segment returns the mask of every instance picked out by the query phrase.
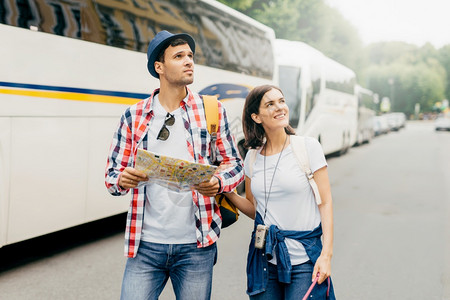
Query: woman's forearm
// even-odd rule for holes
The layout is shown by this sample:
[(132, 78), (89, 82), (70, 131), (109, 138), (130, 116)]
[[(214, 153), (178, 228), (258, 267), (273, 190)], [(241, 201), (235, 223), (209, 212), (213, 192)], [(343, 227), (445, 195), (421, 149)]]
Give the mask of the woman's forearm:
[(255, 207), (252, 201), (239, 195), (236, 193), (228, 193), (229, 194), (226, 194), (227, 198), (231, 200), (231, 201), (239, 210), (250, 218), (253, 219), (255, 218)]
[(314, 173), (314, 177), (319, 190), (322, 202), (319, 206), (319, 210), (321, 218), (322, 227), (323, 235), (323, 247), (322, 254), (331, 258), (333, 251), (333, 212), (331, 190), (327, 168), (327, 166), (318, 170)]
[(332, 204), (331, 199), (323, 203), (319, 206), (319, 210), (321, 217), (323, 236), (323, 245), (322, 254), (330, 258), (332, 257), (333, 253), (333, 221)]
[(245, 180), (245, 188), (246, 196), (244, 197), (241, 196), (236, 193), (229, 193), (227, 194), (227, 198), (231, 200), (231, 201), (239, 210), (250, 218), (255, 220), (256, 210), (256, 206), (253, 200), (253, 195), (251, 191), (251, 181), (246, 175)]

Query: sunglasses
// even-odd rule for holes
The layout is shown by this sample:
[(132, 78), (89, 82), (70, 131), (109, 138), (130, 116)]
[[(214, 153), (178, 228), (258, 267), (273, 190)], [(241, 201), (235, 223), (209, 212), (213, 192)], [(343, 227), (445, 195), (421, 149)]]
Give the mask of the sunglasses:
[(175, 118), (173, 114), (167, 113), (164, 123), (161, 129), (158, 134), (157, 139), (157, 140), (161, 140), (163, 141), (167, 140), (170, 135), (170, 131), (168, 130), (167, 126), (172, 126), (175, 122)]

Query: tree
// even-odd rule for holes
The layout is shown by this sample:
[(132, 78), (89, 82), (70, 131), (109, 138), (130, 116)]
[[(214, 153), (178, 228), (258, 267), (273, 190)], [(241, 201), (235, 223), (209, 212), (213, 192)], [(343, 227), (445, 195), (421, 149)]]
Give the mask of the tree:
[(367, 55), (370, 64), (383, 65), (392, 63), (396, 61), (400, 58), (404, 59), (409, 60), (416, 56), (417, 47), (411, 44), (403, 42), (381, 42), (377, 43), (371, 44), (366, 47)]
[(447, 74), (446, 81), (446, 94), (445, 92), (446, 99), (450, 99), (450, 45), (447, 45), (438, 50), (438, 59), (440, 63), (446, 71), (446, 76)]
[(220, 0), (218, 1), (226, 4), (226, 5), (235, 9), (242, 12), (246, 11), (248, 8), (252, 6), (253, 2), (255, 2), (255, 0), (228, 0), (224, 1)]
[[(415, 103), (419, 103), (423, 111), (431, 111), (434, 103), (441, 100), (445, 93), (445, 84), (446, 74), (445, 70), (435, 58), (429, 58), (428, 56), (424, 59), (418, 55), (420, 51), (417, 47), (413, 53), (408, 51), (409, 55), (401, 56), (392, 62), (380, 64), (372, 64), (367, 70), (368, 88), (379, 94), (382, 97), (387, 97), (391, 98), (391, 109), (394, 111), (400, 111), (413, 115)], [(389, 61), (392, 57), (388, 51), (388, 57), (378, 57), (384, 62)], [(396, 49), (396, 45), (385, 45), (387, 48)], [(372, 49), (381, 49), (377, 46), (373, 45)]]
[(327, 20), (329, 35), (322, 45), (318, 45), (319, 49), (326, 55), (348, 67), (355, 71), (360, 79), (363, 75), (363, 71), (366, 66), (366, 58), (363, 49), (363, 45), (356, 28), (341, 15), (337, 10), (328, 7), (323, 9), (325, 10), (327, 15)]
[(356, 72), (359, 83), (379, 94), (380, 98), (385, 97), (392, 98), (392, 110), (413, 114), (415, 103), (420, 103), (422, 110), (431, 111), (433, 104), (445, 98), (450, 99), (450, 45), (437, 50), (429, 43), (421, 47), (403, 42), (386, 42), (372, 44), (364, 48), (355, 27), (349, 22), (336, 10), (330, 7), (322, 0), (219, 0), (274, 29), (277, 38), (302, 41), (321, 51), (327, 56), (347, 66)]
[(224, 3), (236, 9), (270, 27), (274, 29), (277, 38), (285, 39), (304, 42), (321, 51), (326, 55), (354, 70), (358, 73), (362, 73), (364, 62), (362, 47), (362, 43), (356, 30), (338, 11), (330, 7), (322, 0), (248, 0), (242, 5), (240, 1), (232, 0), (219, 0)]

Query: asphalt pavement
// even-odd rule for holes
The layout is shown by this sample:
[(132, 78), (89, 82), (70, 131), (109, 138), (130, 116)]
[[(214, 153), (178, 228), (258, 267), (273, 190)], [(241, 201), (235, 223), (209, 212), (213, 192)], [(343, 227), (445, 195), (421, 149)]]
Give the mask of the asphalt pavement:
[[(369, 144), (353, 148), (344, 156), (328, 158), (329, 170), (334, 206), (335, 237), (332, 274), (337, 298), (346, 300), (397, 299), (427, 299), (435, 300), (450, 299), (450, 132), (435, 132), (432, 122), (408, 122), (405, 129), (377, 137)], [(124, 215), (109, 220), (92, 224), (21, 244), (0, 248), (0, 299), (119, 299), (123, 271), (126, 260), (123, 256), (123, 235)], [(237, 224), (224, 230), (218, 243), (219, 259), (214, 271), (212, 300), (247, 299), (245, 292), (245, 263), (252, 222), (242, 215)], [(175, 299), (169, 282), (160, 300)]]

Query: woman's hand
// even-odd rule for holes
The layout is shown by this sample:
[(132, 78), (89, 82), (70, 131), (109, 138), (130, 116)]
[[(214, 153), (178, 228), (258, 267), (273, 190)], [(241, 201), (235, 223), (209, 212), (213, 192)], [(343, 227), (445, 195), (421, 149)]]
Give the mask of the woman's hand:
[(331, 256), (326, 256), (328, 255), (321, 254), (317, 260), (315, 265), (314, 268), (312, 276), (312, 282), (316, 277), (318, 272), (320, 273), (318, 283), (320, 284), (326, 280), (331, 274)]

